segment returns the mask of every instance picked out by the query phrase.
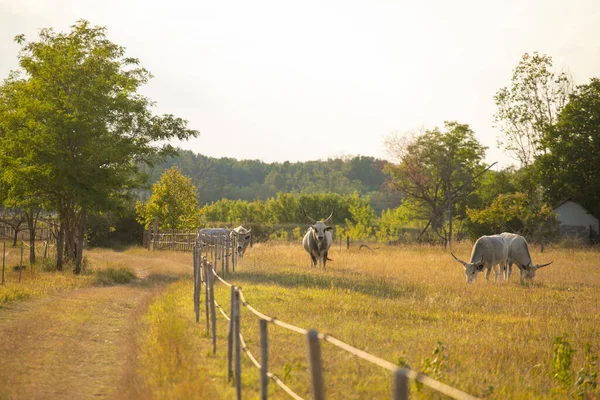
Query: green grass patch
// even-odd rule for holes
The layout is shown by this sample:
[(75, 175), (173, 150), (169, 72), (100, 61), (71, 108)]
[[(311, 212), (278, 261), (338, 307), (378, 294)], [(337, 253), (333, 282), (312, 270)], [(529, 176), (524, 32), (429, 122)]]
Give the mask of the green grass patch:
[(95, 275), (96, 277), (96, 283), (99, 285), (107, 286), (119, 284), (124, 284), (131, 283), (136, 277), (136, 276), (132, 269), (128, 267), (110, 267), (96, 271)]

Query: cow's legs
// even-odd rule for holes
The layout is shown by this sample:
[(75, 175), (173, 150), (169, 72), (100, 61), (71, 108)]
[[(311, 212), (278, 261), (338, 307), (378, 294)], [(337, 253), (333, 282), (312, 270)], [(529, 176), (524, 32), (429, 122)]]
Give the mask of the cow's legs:
[(310, 254), (311, 260), (311, 268), (318, 266), (317, 265), (317, 258), (312, 254)]
[(328, 252), (326, 250), (322, 256), (322, 262), (323, 268), (324, 270), (326, 266), (327, 256)]
[(494, 280), (494, 282), (498, 282), (498, 280), (501, 274), (503, 275), (504, 273), (504, 268), (503, 263), (499, 263), (499, 264), (493, 266), (495, 275)]
[(488, 266), (490, 267), (487, 267), (486, 272), (486, 282), (489, 282), (489, 277), (491, 273), (492, 266)]

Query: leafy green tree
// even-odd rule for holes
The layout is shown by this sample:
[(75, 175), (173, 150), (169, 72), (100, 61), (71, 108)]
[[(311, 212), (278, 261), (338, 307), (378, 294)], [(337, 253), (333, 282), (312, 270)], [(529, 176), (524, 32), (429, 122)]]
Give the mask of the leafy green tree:
[(500, 171), (489, 170), (478, 179), (473, 192), (468, 195), (467, 202), (468, 208), (475, 209), (481, 209), (489, 207), (494, 200), (501, 194), (509, 194), (518, 192), (520, 187), (522, 187), (521, 182), (522, 170), (517, 170), (513, 167), (509, 167)]
[(140, 66), (137, 59), (125, 56), (125, 49), (109, 41), (104, 27), (92, 26), (86, 21), (78, 21), (68, 33), (57, 33), (51, 29), (41, 29), (38, 41), (27, 42), (22, 34), (14, 39), (22, 47), (19, 56), (19, 70), (13, 71), (0, 88), (0, 182), (9, 187), (24, 185), (51, 209), (58, 213), (60, 222), (57, 268), (62, 268), (63, 256), (62, 242), (64, 238), (66, 257), (75, 260), (75, 272), (80, 273), (87, 213), (110, 210), (130, 197), (131, 190), (140, 186), (141, 180), (137, 173), (139, 162), (151, 162), (160, 157), (176, 154), (174, 149), (166, 143), (171, 138), (185, 139), (198, 135), (197, 131), (188, 129), (186, 121), (169, 114), (158, 116), (151, 113), (152, 101), (137, 92), (151, 77), (149, 72)]
[(163, 173), (161, 180), (153, 185), (152, 195), (148, 203), (144, 204), (140, 202), (136, 202), (136, 211), (138, 215), (138, 220), (147, 229), (153, 225), (157, 218), (160, 229), (180, 229), (193, 230), (201, 227), (200, 210), (196, 188), (192, 183), (190, 178), (182, 175), (180, 170), (176, 167), (172, 167)]
[(541, 205), (537, 202), (531, 202), (528, 196), (522, 192), (512, 194), (500, 194), (489, 207), (481, 210), (467, 209), (468, 222), (467, 227), (472, 239), (485, 235), (496, 234), (506, 231), (520, 233), (538, 242), (542, 242), (556, 234), (558, 227), (557, 217), (548, 205)]
[(531, 55), (526, 52), (513, 72), (511, 88), (504, 87), (499, 90), (494, 97), (498, 110), (494, 116), (495, 122), (505, 135), (504, 139), (500, 141), (500, 145), (521, 163), (522, 167), (528, 168), (537, 157), (545, 152), (545, 147), (542, 141), (545, 130), (550, 126), (555, 123), (560, 112), (567, 102), (573, 89), (571, 78), (564, 72), (557, 74), (551, 71), (552, 65), (552, 57), (535, 52)]
[(543, 186), (545, 199), (553, 204), (570, 197), (576, 199), (595, 216), (600, 216), (600, 171), (598, 167), (600, 158), (600, 80), (594, 77), (589, 84), (579, 86), (577, 92), (572, 95), (570, 101), (561, 112), (557, 123), (548, 129), (543, 141), (549, 152), (539, 157), (538, 165)]
[(398, 160), (398, 164), (388, 168), (392, 180), (390, 185), (425, 213), (420, 218), (430, 221), (423, 231), (424, 233), (430, 226), (438, 236), (445, 240), (450, 239), (452, 234), (451, 228), (445, 225), (445, 221), (464, 214), (466, 197), (473, 189), (473, 178), (483, 170), (482, 162), (486, 148), (479, 143), (468, 125), (455, 122), (446, 122), (444, 132), (437, 128), (422, 133), (412, 138), (402, 137), (392, 137), (386, 143), (388, 152)]

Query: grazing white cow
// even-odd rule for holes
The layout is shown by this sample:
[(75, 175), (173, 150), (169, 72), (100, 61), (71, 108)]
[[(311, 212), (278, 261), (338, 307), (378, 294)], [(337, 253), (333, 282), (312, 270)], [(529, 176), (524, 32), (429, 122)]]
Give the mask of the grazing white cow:
[(528, 248), (528, 244), (526, 240), (523, 236), (512, 233), (504, 232), (500, 235), (505, 238), (508, 246), (508, 256), (506, 270), (504, 274), (506, 279), (508, 280), (512, 273), (512, 264), (515, 263), (519, 269), (521, 281), (525, 279), (530, 280), (534, 278), (537, 270), (543, 267), (550, 265), (553, 261), (543, 264), (533, 265), (531, 257)]
[(203, 246), (210, 245), (215, 245), (217, 241), (221, 243), (223, 236), (229, 236), (231, 230), (227, 228), (203, 228), (197, 231), (197, 236), (200, 240), (200, 244)]
[(332, 235), (331, 231), (332, 227), (327, 225), (333, 215), (333, 210), (328, 218), (323, 221), (316, 221), (308, 215), (304, 209), (302, 210), (306, 216), (312, 223), (304, 237), (302, 242), (305, 249), (309, 254), (311, 258), (311, 268), (317, 266), (318, 259), (325, 270), (327, 260), (333, 261), (327, 257), (328, 251), (332, 243)]
[(251, 238), (251, 229), (249, 230), (240, 225), (236, 228), (232, 229), (230, 233), (231, 243), (235, 244), (238, 257), (242, 258), (250, 242)]
[(454, 258), (464, 266), (467, 283), (473, 282), (479, 273), (486, 269), (486, 281), (488, 281), (493, 266), (495, 271), (495, 277), (494, 281), (497, 281), (499, 276), (505, 269), (508, 256), (508, 248), (506, 240), (503, 236), (499, 235), (481, 236), (474, 244), (471, 255), (470, 262), (468, 263), (458, 258), (452, 253), (451, 254)]

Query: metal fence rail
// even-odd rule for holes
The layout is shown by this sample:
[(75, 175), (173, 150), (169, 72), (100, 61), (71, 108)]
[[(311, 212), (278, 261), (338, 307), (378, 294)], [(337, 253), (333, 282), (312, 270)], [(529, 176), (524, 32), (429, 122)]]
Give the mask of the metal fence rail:
[[(241, 288), (228, 282), (218, 274), (214, 266), (218, 261), (218, 241), (215, 241), (214, 250), (208, 249), (196, 240), (193, 253), (194, 263), (194, 304), (198, 323), (201, 285), (205, 287), (206, 297), (207, 332), (211, 331), (209, 324), (212, 328), (213, 353), (216, 353), (215, 306), (229, 323), (228, 344), (228, 379), (235, 378), (237, 398), (241, 400), (241, 373), (240, 354), (243, 350), (255, 366), (261, 370), (261, 399), (267, 399), (267, 377), (275, 382), (294, 399), (302, 399), (266, 368), (263, 370), (262, 365), (268, 366), (267, 359), (268, 349), (266, 323), (271, 323), (307, 337), (308, 351), (313, 399), (325, 399), (319, 341), (325, 341), (351, 354), (392, 372), (393, 400), (408, 399), (408, 378), (457, 400), (473, 400), (478, 398), (408, 368), (404, 368), (359, 349), (329, 335), (306, 329), (279, 320), (263, 313), (252, 307), (246, 299)], [(248, 349), (240, 331), (240, 303), (259, 319), (261, 338), (261, 364)], [(215, 278), (231, 289), (230, 310), (229, 316), (214, 299), (214, 284)], [(208, 262), (209, 255), (213, 255), (212, 262)], [(232, 361), (235, 353), (235, 363)], [(202, 256), (203, 251), (207, 256)]]

